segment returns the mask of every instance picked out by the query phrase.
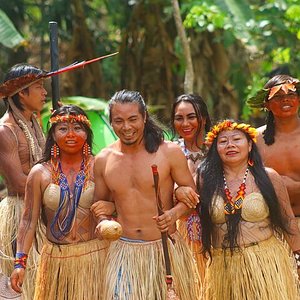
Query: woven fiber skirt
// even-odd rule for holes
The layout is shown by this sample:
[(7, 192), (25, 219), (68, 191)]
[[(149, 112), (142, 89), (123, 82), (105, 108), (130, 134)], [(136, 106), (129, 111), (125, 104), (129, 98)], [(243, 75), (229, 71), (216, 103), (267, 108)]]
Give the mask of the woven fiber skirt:
[(109, 244), (107, 241), (101, 241), (97, 239), (86, 242), (74, 244), (62, 245), (53, 244), (49, 242), (45, 243), (42, 250), (37, 276), (35, 296), (34, 300), (95, 300), (102, 299), (103, 270), (103, 266)]
[[(165, 269), (162, 245), (161, 240), (151, 241), (139, 241), (126, 239), (113, 242), (110, 247), (106, 262), (104, 293), (103, 299), (108, 300), (116, 299), (121, 300), (147, 300), (145, 299), (166, 300), (167, 288), (165, 280)], [(192, 257), (192, 254), (178, 232), (172, 235), (173, 243), (169, 238), (168, 242), (171, 264), (171, 270), (173, 277), (174, 287), (177, 294), (181, 300), (195, 300), (200, 299), (201, 285), (197, 269)]]
[[(1, 265), (1, 271), (9, 278), (14, 268), (14, 259), (16, 247), (16, 240), (21, 217), (23, 210), (23, 205), (24, 201), (23, 198), (15, 196), (9, 196), (0, 201), (0, 249), (2, 253), (0, 267)], [(40, 221), (37, 227), (36, 241), (31, 248), (28, 257), (26, 274), (22, 288), (22, 300), (33, 300), (36, 274), (39, 258), (39, 254), (36, 246), (42, 245), (43, 235), (43, 230)]]
[(298, 277), (294, 259), (289, 253), (288, 249), (277, 239), (274, 236), (269, 239), (250, 246), (239, 249), (231, 255), (230, 250), (215, 249), (212, 253), (212, 261), (206, 272), (205, 285), (205, 299), (214, 300), (292, 300), (300, 299)]

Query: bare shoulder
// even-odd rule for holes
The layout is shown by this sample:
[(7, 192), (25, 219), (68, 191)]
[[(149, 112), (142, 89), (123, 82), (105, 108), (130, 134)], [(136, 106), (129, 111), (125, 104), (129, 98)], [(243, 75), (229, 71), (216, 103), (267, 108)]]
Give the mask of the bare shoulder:
[(181, 164), (182, 163), (186, 163), (186, 159), (182, 150), (180, 146), (173, 142), (168, 141), (164, 141), (160, 146), (161, 152), (165, 158), (169, 161), (171, 165), (175, 165), (177, 166)]
[(264, 125), (258, 128), (257, 129), (258, 134), (257, 137), (257, 145), (259, 149), (263, 148), (265, 144), (265, 142), (263, 138), (263, 132), (265, 131), (266, 127), (266, 125)]
[(266, 167), (265, 168), (265, 169), (271, 181), (274, 185), (277, 184), (283, 183), (283, 181), (279, 173), (272, 168)]
[(18, 139), (16, 134), (18, 130), (18, 126), (17, 125), (12, 123), (8, 123), (4, 122), (5, 123), (0, 124), (0, 130), (1, 148), (11, 147), (17, 145), (18, 141), (16, 140)]
[(104, 165), (110, 156), (117, 151), (116, 142), (114, 142), (114, 143), (102, 149), (95, 157), (94, 164), (95, 168), (100, 165)]
[(38, 180), (46, 174), (50, 174), (51, 171), (50, 170), (48, 166), (47, 168), (47, 164), (43, 163), (39, 163), (35, 165), (34, 165), (30, 171), (28, 177), (28, 181), (29, 179), (29, 178), (34, 180)]
[(181, 147), (177, 144), (173, 142), (169, 141), (165, 141), (160, 145), (160, 149), (168, 154), (171, 154), (182, 153)]

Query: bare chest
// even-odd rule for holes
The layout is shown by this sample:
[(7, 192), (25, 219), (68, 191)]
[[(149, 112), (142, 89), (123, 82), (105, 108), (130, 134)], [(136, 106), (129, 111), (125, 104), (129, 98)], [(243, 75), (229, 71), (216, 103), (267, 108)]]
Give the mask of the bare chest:
[(153, 182), (152, 165), (157, 165), (160, 172), (161, 180), (163, 181), (165, 177), (165, 174), (169, 174), (169, 170), (168, 163), (161, 156), (154, 154), (152, 155), (142, 155), (137, 157), (133, 156), (125, 156), (116, 158), (108, 162), (107, 165), (104, 176), (107, 184), (110, 190), (115, 192), (128, 190), (132, 189), (141, 190), (145, 192), (153, 190), (154, 183)]
[(267, 146), (265, 145), (261, 152), (263, 159), (265, 165), (274, 169), (281, 175), (289, 175), (300, 179), (300, 157), (299, 153), (300, 149), (300, 139), (295, 140), (291, 138), (292, 139), (276, 141), (273, 145)]

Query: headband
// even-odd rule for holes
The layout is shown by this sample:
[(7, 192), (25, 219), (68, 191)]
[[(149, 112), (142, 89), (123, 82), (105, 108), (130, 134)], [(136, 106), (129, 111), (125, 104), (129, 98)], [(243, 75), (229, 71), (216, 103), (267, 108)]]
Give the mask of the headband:
[(223, 121), (218, 123), (214, 126), (213, 127), (211, 131), (207, 133), (206, 138), (206, 143), (208, 144), (212, 144), (214, 140), (218, 135), (221, 132), (225, 130), (236, 130), (234, 129), (240, 130), (249, 135), (252, 140), (252, 141), (256, 143), (257, 130), (253, 127), (251, 127), (251, 125), (243, 123), (239, 123), (233, 122), (229, 120), (225, 120)]
[(57, 115), (53, 117), (50, 118), (49, 122), (52, 124), (63, 122), (67, 122), (74, 123), (78, 122), (80, 123), (84, 123), (89, 127), (91, 127), (91, 123), (90, 122), (86, 116), (81, 114), (79, 115), (75, 115), (70, 114), (66, 115)]
[(267, 89), (263, 89), (259, 91), (258, 91), (256, 95), (248, 99), (247, 99), (246, 103), (250, 108), (255, 109), (264, 109), (265, 107), (265, 103), (273, 97), (280, 90), (284, 91), (285, 95), (286, 94), (290, 91), (296, 92), (296, 91), (300, 92), (300, 81), (296, 79), (292, 79), (294, 80), (289, 80), (280, 84), (279, 84)]

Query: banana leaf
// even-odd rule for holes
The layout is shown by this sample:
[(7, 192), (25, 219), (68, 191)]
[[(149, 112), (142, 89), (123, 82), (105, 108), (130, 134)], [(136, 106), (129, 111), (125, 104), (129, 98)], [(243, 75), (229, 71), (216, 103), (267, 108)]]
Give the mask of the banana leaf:
[(16, 29), (11, 21), (5, 13), (0, 9), (0, 43), (9, 48), (13, 48), (18, 45), (25, 42), (24, 38), (21, 35)]

